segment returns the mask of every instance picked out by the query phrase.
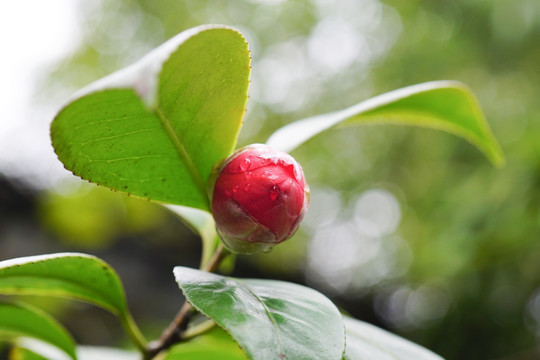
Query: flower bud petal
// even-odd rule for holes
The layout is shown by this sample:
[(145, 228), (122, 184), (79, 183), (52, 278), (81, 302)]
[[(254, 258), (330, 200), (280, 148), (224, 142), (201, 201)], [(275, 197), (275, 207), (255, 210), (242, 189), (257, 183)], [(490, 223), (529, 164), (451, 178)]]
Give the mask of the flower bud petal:
[(288, 154), (271, 148), (265, 145), (251, 145), (237, 151), (224, 161), (215, 180), (212, 201), (212, 210), (218, 232), (224, 243), (231, 251), (239, 253), (251, 253), (268, 250), (275, 245), (289, 238), (296, 230), (300, 222), (306, 213), (309, 201), (309, 189), (305, 181), (301, 166)]

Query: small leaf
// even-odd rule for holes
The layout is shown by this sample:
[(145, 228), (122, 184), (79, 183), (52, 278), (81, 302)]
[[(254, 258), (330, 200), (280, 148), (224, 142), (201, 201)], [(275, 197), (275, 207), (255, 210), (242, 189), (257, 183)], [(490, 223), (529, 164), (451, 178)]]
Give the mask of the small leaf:
[[(76, 352), (78, 360), (141, 360), (141, 355), (139, 352), (123, 350), (116, 348), (96, 346), (77, 346)], [(17, 342), (17, 347), (11, 351), (9, 360), (20, 360), (63, 359), (50, 348), (43, 342), (30, 341), (30, 338), (24, 338)], [(16, 357), (18, 356), (27, 356), (25, 357)]]
[(267, 144), (284, 151), (290, 152), (311, 138), (324, 131), (336, 126), (346, 126), (364, 124), (390, 124), (409, 125), (436, 129), (441, 130), (460, 136), (478, 147), (495, 165), (500, 166), (504, 165), (504, 156), (498, 143), (490, 130), (479, 105), (469, 88), (463, 84), (455, 81), (435, 81), (411, 86), (387, 93), (367, 100), (347, 109), (298, 121), (288, 125), (278, 130), (268, 139)]
[(422, 347), (402, 338), (378, 328), (370, 324), (348, 317), (344, 317), (346, 332), (346, 343), (345, 360), (371, 360), (375, 359), (380, 360), (443, 360), (440, 356)]
[(146, 342), (136, 325), (128, 310), (122, 285), (116, 273), (108, 264), (93, 256), (76, 253), (59, 253), (55, 254), (17, 258), (0, 262), (0, 295), (15, 295), (19, 294), (28, 295), (55, 296), (85, 301), (89, 302), (108, 310), (117, 315), (128, 335), (139, 349), (144, 349)]
[(128, 351), (114, 348), (103, 347), (89, 346), (79, 346), (77, 349), (78, 360), (140, 360), (141, 358), (140, 353), (132, 351)]
[(116, 314), (124, 314), (127, 310), (123, 288), (115, 272), (108, 264), (97, 258), (89, 255), (76, 253), (60, 253), (56, 254), (24, 257), (0, 262), (0, 294), (11, 295), (18, 294), (33, 295), (56, 296), (86, 301), (104, 308)]
[(73, 359), (76, 359), (75, 350), (75, 345), (73, 340), (66, 330), (51, 317), (49, 315), (38, 309), (31, 307), (13, 303), (0, 302), (0, 336), (11, 338), (26, 337), (34, 338), (55, 346), (62, 350)]
[(234, 279), (183, 267), (175, 267), (174, 272), (176, 280), (187, 299), (195, 308), (213, 320), (230, 334), (244, 350), (250, 359), (258, 360), (275, 359), (301, 359), (340, 360), (344, 350), (344, 330), (342, 318), (334, 304), (323, 295), (312, 289), (295, 284), (269, 280), (246, 280)]
[(32, 351), (23, 348), (17, 347), (11, 350), (9, 354), (9, 360), (47, 360), (47, 358), (40, 355)]
[(80, 92), (75, 99), (59, 112), (51, 125), (51, 137), (56, 153), (67, 169), (86, 180), (135, 196), (158, 201), (209, 210), (206, 182), (214, 163), (228, 156), (234, 148), (245, 111), (250, 70), (250, 57), (247, 43), (241, 34), (231, 28), (214, 26), (205, 26), (188, 30), (176, 36), (133, 65), (98, 81)]
[(195, 338), (186, 343), (180, 344), (171, 348), (171, 349), (166, 355), (163, 360), (199, 360), (203, 359), (222, 360), (246, 360), (247, 357), (229, 335), (217, 327), (210, 332), (201, 336)]
[(166, 205), (167, 208), (180, 217), (181, 220), (197, 234), (201, 237), (202, 243), (201, 267), (204, 267), (210, 259), (220, 242), (212, 215), (208, 212), (193, 208), (176, 205)]

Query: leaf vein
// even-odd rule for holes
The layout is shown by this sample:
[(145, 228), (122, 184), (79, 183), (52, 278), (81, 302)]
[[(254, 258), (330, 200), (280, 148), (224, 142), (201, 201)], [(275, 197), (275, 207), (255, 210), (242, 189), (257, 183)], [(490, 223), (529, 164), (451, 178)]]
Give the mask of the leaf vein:
[(140, 113), (135, 115), (129, 116), (125, 116), (114, 118), (109, 118), (101, 120), (91, 122), (87, 122), (83, 124), (73, 127), (73, 130), (76, 131), (83, 128), (92, 126), (96, 125), (100, 126), (99, 125), (107, 123), (111, 123), (123, 120), (127, 120), (140, 117)]
[(206, 186), (201, 174), (195, 165), (191, 157), (175, 132), (169, 119), (163, 113), (159, 104), (156, 108), (156, 112), (169, 137), (176, 149), (180, 157), (183, 161), (185, 163), (186, 167), (192, 178), (197, 185), (198, 189), (201, 194), (203, 199), (205, 199), (206, 206), (209, 208), (209, 202), (208, 198), (206, 194)]
[(236, 282), (240, 285), (240, 286), (246, 290), (260, 303), (267, 315), (271, 323), (275, 329), (276, 331), (276, 338), (277, 344), (280, 350), (279, 351), (280, 355), (284, 354), (282, 342), (279, 335), (279, 327), (276, 320), (269, 309), (261, 298), (254, 292), (252, 290), (248, 285), (243, 284), (239, 281)]
[(79, 145), (84, 146), (97, 142), (99, 142), (105, 140), (109, 140), (123, 137), (146, 132), (152, 132), (156, 130), (149, 128), (148, 129), (144, 129), (136, 130), (116, 135), (105, 137), (97, 137), (85, 142), (80, 142)]

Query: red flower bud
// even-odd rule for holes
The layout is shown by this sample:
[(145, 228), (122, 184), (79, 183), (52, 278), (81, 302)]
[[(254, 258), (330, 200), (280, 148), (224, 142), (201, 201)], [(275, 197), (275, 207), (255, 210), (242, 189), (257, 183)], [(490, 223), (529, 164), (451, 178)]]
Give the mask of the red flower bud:
[(222, 240), (230, 250), (237, 253), (248, 254), (271, 249), (275, 245), (289, 238), (295, 232), (307, 210), (309, 199), (309, 190), (301, 166), (289, 155), (265, 145), (250, 145), (237, 151), (224, 161), (219, 170), (214, 187), (212, 201), (212, 210), (218, 232)]

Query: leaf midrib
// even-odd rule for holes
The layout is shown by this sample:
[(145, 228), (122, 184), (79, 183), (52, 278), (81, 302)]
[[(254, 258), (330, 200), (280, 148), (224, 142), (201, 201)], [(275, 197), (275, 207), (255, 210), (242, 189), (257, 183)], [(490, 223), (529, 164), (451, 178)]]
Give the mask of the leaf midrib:
[(279, 327), (276, 320), (265, 303), (249, 286), (249, 285), (244, 284), (240, 281), (236, 280), (237, 284), (241, 287), (248, 291), (248, 293), (252, 295), (261, 305), (263, 308), (275, 330), (276, 338), (278, 344), (279, 350), (280, 355), (281, 355), (285, 354), (283, 350), (283, 346), (280, 338), (279, 331)]
[(156, 113), (178, 153), (185, 164), (188, 171), (192, 178), (195, 182), (199, 191), (203, 198), (205, 202), (206, 207), (210, 208), (209, 200), (206, 194), (206, 186), (201, 174), (195, 165), (191, 157), (180, 140), (175, 132), (169, 119), (165, 115), (161, 109), (160, 105), (156, 105)]

